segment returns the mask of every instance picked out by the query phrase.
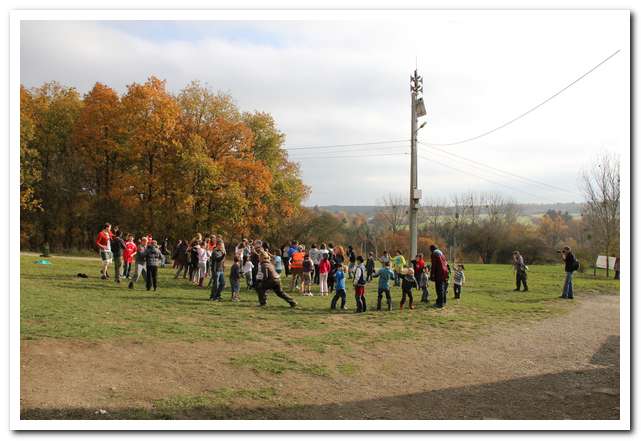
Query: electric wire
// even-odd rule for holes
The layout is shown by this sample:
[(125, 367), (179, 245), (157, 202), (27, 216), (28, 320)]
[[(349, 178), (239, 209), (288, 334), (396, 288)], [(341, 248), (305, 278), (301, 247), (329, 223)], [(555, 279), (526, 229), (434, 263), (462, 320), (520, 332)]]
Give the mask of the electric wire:
[(402, 139), (398, 140), (378, 141), (369, 142), (346, 144), (324, 145), (319, 146), (285, 147), (285, 150), (289, 151), (298, 150), (321, 149), (340, 147), (364, 146), (366, 145), (389, 144), (397, 143), (402, 142), (409, 142), (411, 139)]
[(508, 175), (522, 180), (528, 183), (533, 184), (553, 190), (558, 191), (562, 191), (576, 196), (575, 192), (559, 187), (539, 181), (511, 172), (492, 166), (483, 163), (479, 161), (473, 160), (457, 154), (450, 152), (449, 151), (428, 145), (420, 141), (416, 142), (426, 148), (432, 149), (442, 153), (468, 162), (476, 165), (480, 169), (483, 167), (494, 171), (494, 173), (502, 177), (500, 174)]
[(445, 163), (429, 158), (425, 157), (421, 155), (416, 155), (421, 159), (441, 165), (445, 167), (459, 172), (466, 175), (470, 175), (485, 180), (489, 182), (512, 190), (521, 192), (540, 199), (546, 199), (541, 197), (541, 196), (518, 188), (509, 186), (482, 176), (477, 175), (468, 171), (462, 170)]
[(484, 137), (501, 129), (515, 122), (531, 113), (556, 97), (574, 85), (604, 64), (620, 52), (622, 50), (620, 49), (614, 52), (600, 62), (589, 70), (567, 85), (543, 101), (537, 104), (533, 107), (514, 118), (492, 129), (475, 136), (454, 142), (442, 143), (427, 143), (432, 146), (451, 146), (466, 143)]

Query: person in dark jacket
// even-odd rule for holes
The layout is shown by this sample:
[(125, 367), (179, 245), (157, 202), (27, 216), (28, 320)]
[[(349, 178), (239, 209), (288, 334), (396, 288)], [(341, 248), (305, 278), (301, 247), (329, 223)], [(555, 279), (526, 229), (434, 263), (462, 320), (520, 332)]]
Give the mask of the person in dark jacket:
[(266, 293), (268, 290), (272, 290), (279, 297), (286, 301), (292, 308), (297, 306), (296, 301), (283, 291), (280, 282), (280, 277), (271, 263), (269, 254), (265, 251), (260, 252), (260, 259), (258, 271), (256, 275), (255, 287), (258, 295), (259, 305), (261, 307), (266, 306), (267, 300)]
[(402, 298), (400, 302), (400, 310), (403, 310), (404, 305), (408, 296), (409, 298), (409, 309), (414, 309), (414, 303), (412, 291), (414, 289), (418, 289), (418, 283), (415, 278), (413, 269), (409, 268), (406, 274), (401, 275), (401, 280)]
[(225, 286), (224, 267), (224, 262), (226, 254), (223, 241), (219, 238), (216, 242), (216, 247), (212, 252), (210, 260), (211, 260), (212, 281), (213, 281), (211, 288), (210, 300), (214, 301), (222, 301), (221, 295)]
[(241, 273), (240, 259), (238, 255), (234, 255), (234, 262), (231, 268), (230, 273), (230, 280), (232, 295), (232, 299), (231, 297), (232, 302), (239, 302), (240, 282), (241, 277), (242, 271)]
[(446, 299), (445, 284), (448, 279), (448, 263), (443, 253), (438, 249), (436, 245), (430, 245), (431, 257), (431, 263), (430, 280), (434, 281), (437, 298), (435, 306), (441, 309), (446, 303)]
[(158, 268), (162, 263), (162, 254), (156, 240), (152, 240), (150, 246), (148, 246), (144, 253), (146, 264), (146, 270), (147, 274), (146, 283), (146, 288), (148, 292), (153, 286), (153, 290), (157, 292), (157, 276)]
[(172, 259), (174, 260), (174, 264), (177, 269), (175, 276), (175, 278), (180, 277), (181, 271), (183, 274), (183, 278), (186, 278), (188, 271), (188, 255), (189, 257), (188, 249), (188, 245), (185, 240), (181, 240), (177, 245), (173, 254)]
[(561, 254), (562, 259), (564, 262), (564, 267), (566, 275), (562, 293), (561, 298), (573, 299), (573, 273), (576, 269), (576, 259), (571, 250), (569, 246), (566, 246), (562, 249)]
[(523, 256), (519, 252), (515, 250), (513, 253), (513, 266), (516, 273), (516, 287), (513, 291), (520, 291), (521, 285), (523, 285), (524, 291), (528, 291), (527, 278), (527, 268), (524, 262)]
[(115, 273), (115, 282), (120, 283), (123, 261), (122, 256), (126, 245), (124, 241), (121, 236), (122, 232), (118, 229), (115, 229), (115, 234), (112, 240), (111, 245), (111, 249), (113, 257)]

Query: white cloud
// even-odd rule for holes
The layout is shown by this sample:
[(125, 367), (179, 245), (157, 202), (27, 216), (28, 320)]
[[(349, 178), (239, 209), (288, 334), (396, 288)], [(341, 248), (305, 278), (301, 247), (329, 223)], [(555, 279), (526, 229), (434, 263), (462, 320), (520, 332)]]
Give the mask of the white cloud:
[[(586, 158), (594, 157), (601, 149), (625, 150), (629, 77), (628, 22), (606, 13), (526, 12), (472, 14), (455, 12), (404, 20), (364, 22), (285, 22), (181, 23), (167, 29), (167, 35), (144, 34), (145, 24), (120, 26), (97, 22), (23, 22), (21, 32), (21, 81), (31, 87), (53, 79), (85, 92), (98, 80), (124, 93), (126, 84), (143, 81), (152, 74), (168, 80), (169, 88), (176, 92), (194, 78), (233, 95), (243, 110), (265, 110), (273, 114), (291, 146), (308, 146), (409, 138), (409, 76), (417, 58), (424, 82), (429, 124), (419, 134), (423, 141), (448, 142), (472, 136), (505, 122), (567, 84), (616, 49), (624, 49), (618, 56), (535, 113), (479, 141), (450, 148), (456, 154), (576, 191), (576, 177)], [(386, 192), (408, 192), (407, 157), (371, 157), (365, 154), (359, 159), (301, 159), (303, 178), (313, 189), (309, 204), (372, 204)], [(469, 189), (498, 190), (525, 202), (535, 198), (420, 160), (419, 181), (426, 195), (444, 195)], [(521, 185), (518, 180), (502, 179), (446, 156), (434, 154), (433, 158), (513, 187)], [(566, 193), (540, 191), (547, 200), (577, 200)]]

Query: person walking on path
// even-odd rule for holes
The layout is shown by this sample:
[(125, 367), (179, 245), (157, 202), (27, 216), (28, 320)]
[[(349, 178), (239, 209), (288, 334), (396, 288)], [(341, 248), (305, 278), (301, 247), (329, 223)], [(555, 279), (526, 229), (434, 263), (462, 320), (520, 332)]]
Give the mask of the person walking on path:
[(573, 299), (573, 272), (578, 270), (579, 264), (572, 252), (569, 246), (565, 246), (561, 252), (562, 259), (564, 262), (564, 267), (566, 275), (562, 293), (561, 298), (569, 299)]
[(433, 244), (434, 245), (430, 245), (431, 255), (431, 263), (430, 280), (434, 281), (437, 298), (435, 306), (442, 309), (446, 303), (446, 299), (445, 284), (449, 276), (447, 260), (441, 250), (439, 250), (437, 246)]
[(255, 283), (260, 307), (266, 306), (267, 301), (266, 292), (271, 289), (276, 295), (284, 300), (293, 308), (297, 306), (296, 301), (283, 291), (281, 285), (279, 276), (274, 267), (270, 262), (270, 257), (268, 253), (264, 251), (261, 251), (260, 256), (259, 268), (256, 274), (256, 279)]
[(513, 253), (513, 266), (516, 273), (516, 287), (513, 291), (520, 291), (521, 285), (523, 285), (523, 291), (528, 291), (527, 278), (527, 268), (524, 262), (523, 257), (517, 249)]

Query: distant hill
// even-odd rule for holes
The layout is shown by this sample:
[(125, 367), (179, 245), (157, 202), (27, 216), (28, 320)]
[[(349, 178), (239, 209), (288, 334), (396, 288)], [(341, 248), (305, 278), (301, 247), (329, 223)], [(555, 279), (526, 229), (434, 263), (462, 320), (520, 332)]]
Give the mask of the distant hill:
[[(571, 216), (576, 216), (580, 215), (583, 204), (577, 203), (563, 203), (545, 204), (517, 204), (523, 216), (533, 216), (542, 215), (549, 210), (561, 211), (563, 213), (568, 212)], [(361, 214), (367, 217), (373, 216), (376, 211), (380, 210), (383, 206), (369, 205), (362, 206), (340, 205), (330, 205), (326, 206), (315, 206), (310, 208), (326, 211), (333, 213)], [(481, 213), (486, 212), (482, 208)]]

